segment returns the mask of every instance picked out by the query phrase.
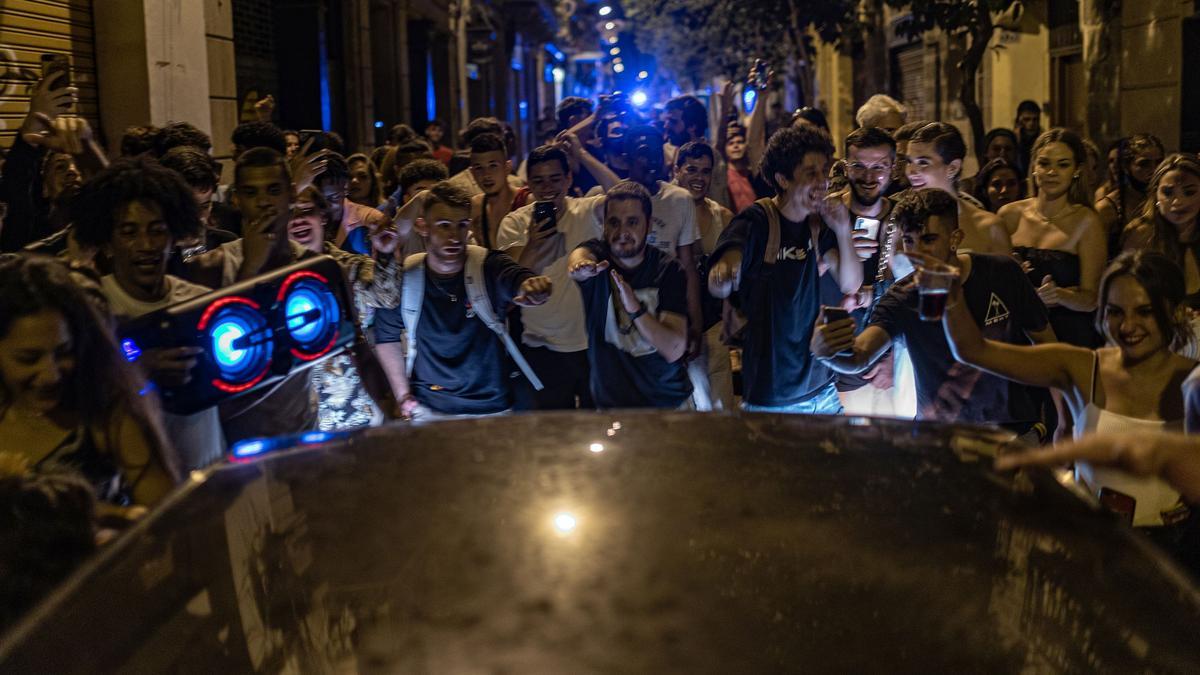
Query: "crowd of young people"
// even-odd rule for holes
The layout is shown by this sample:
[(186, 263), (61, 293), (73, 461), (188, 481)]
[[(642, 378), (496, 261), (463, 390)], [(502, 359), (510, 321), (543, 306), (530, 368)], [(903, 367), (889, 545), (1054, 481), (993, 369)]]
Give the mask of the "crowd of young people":
[[(1113, 144), (1105, 174), (1097, 147), (1068, 128), (1041, 129), (1037, 104), (1022, 103), (1014, 128), (989, 132), (979, 173), (964, 177), (969, 148), (957, 126), (909, 119), (902, 104), (874, 95), (856, 114), (859, 127), (835, 145), (819, 111), (804, 108), (787, 120), (767, 120), (765, 105), (742, 117), (728, 89), (717, 97), (717, 132), (710, 135), (708, 110), (696, 96), (673, 98), (660, 114), (637, 109), (621, 96), (562, 101), (554, 140), (519, 157), (511, 127), (494, 117), (471, 120), (453, 150), (440, 123), (395, 126), (385, 147), (353, 154), (335, 133), (300, 135), (258, 120), (235, 130), (232, 182), (223, 186), (209, 136), (186, 122), (130, 128), (111, 162), (84, 121), (68, 114), (76, 92), (49, 80), (39, 86), (0, 177), (0, 199), (8, 205), (0, 243), (0, 438), (22, 475), (41, 476), (67, 465), (82, 474), (110, 518), (131, 518), (162, 499), (185, 471), (211, 465), (236, 440), (304, 431), (538, 410), (638, 407), (800, 413), (892, 414), (934, 421), (1002, 424), (1034, 443), (1101, 432), (1161, 434), (1184, 426), (1186, 381), (1200, 353), (1192, 333), (1200, 303), (1200, 161), (1195, 155), (1169, 154), (1152, 135), (1138, 134)], [(170, 388), (193, 378), (204, 347), (149, 350), (130, 365), (116, 346), (115, 327), (125, 321), (316, 255), (330, 255), (352, 286), (360, 339), (354, 351), (192, 416), (164, 415), (145, 383)], [(1128, 496), (1130, 520), (1194, 564), (1196, 520), (1176, 487), (1080, 461), (1076, 479), (1099, 494)]]

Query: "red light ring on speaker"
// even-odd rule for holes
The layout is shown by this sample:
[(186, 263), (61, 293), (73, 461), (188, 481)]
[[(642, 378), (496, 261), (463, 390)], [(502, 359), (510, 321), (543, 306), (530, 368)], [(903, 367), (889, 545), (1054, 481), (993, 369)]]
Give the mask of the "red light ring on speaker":
[(315, 360), (329, 353), (337, 341), (340, 335), (340, 330), (335, 330), (333, 335), (327, 345), (320, 350), (314, 353), (309, 353), (303, 352), (294, 347), (290, 349), (291, 354), (300, 360), (309, 361)]
[(260, 305), (251, 299), (239, 296), (229, 296), (218, 300), (213, 303), (204, 311), (198, 324), (198, 330), (206, 330), (208, 323), (219, 309), (225, 306), (232, 304), (239, 303), (247, 305), (257, 311), (260, 310)]
[(305, 278), (312, 278), (317, 280), (327, 286), (329, 283), (327, 278), (315, 272), (308, 270), (302, 270), (293, 273), (287, 277), (282, 285), (281, 285), (277, 295), (277, 301), (282, 302), (291, 285), (300, 279)]
[(233, 384), (223, 381), (218, 378), (212, 380), (212, 385), (216, 388), (227, 393), (238, 393), (246, 391), (252, 388), (261, 382), (267, 374), (271, 365), (269, 363), (261, 372), (249, 381), (241, 384)]

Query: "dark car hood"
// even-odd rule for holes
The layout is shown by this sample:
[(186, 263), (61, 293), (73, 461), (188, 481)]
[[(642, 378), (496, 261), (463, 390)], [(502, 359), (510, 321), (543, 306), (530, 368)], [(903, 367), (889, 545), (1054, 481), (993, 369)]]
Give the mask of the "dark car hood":
[(198, 475), (158, 511), (102, 553), (13, 633), (0, 649), (0, 670), (7, 672), (765, 672), (788, 671), (993, 672), (1184, 672), (1200, 664), (1200, 600), (1190, 581), (1135, 533), (1056, 484), (1048, 473), (996, 475), (988, 457), (1006, 436), (974, 428), (836, 417), (615, 412), (595, 414), (551, 414), (380, 428)]

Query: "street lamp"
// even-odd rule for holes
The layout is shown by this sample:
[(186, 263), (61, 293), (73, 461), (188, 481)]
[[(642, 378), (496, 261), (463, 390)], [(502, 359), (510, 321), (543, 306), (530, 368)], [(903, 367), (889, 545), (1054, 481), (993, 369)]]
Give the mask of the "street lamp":
[(609, 50), (610, 55), (615, 56), (620, 55), (621, 51), (619, 47), (614, 47)]
[(625, 69), (624, 64), (620, 63), (616, 63), (613, 67), (614, 72), (619, 73), (623, 73)]
[(638, 77), (639, 80), (643, 80), (648, 78), (648, 72), (643, 70), (639, 72)]
[(611, 6), (604, 5), (600, 8), (598, 12), (599, 16), (603, 17), (611, 14), (613, 10)]

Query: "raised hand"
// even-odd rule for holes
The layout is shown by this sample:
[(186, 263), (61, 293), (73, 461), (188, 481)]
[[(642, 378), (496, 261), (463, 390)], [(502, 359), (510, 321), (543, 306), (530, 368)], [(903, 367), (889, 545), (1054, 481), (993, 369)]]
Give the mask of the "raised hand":
[(272, 118), (276, 105), (273, 95), (269, 95), (264, 98), (256, 102), (254, 106), (257, 117), (259, 121), (269, 122)]
[(547, 276), (536, 276), (525, 280), (520, 287), (518, 295), (512, 299), (513, 304), (524, 307), (530, 307), (544, 304), (550, 296), (552, 291), (552, 282)]
[(740, 280), (742, 261), (741, 253), (731, 252), (723, 255), (720, 261), (713, 265), (709, 272), (708, 278), (710, 289), (716, 297), (725, 298), (740, 288)]
[(399, 236), (397, 228), (395, 224), (385, 219), (381, 221), (377, 220), (373, 220), (367, 223), (369, 230), (369, 234), (373, 249), (376, 252), (390, 255), (395, 251), (399, 244)]
[(31, 98), (29, 111), (21, 129), (21, 135), (37, 132), (43, 127), (49, 127), (49, 122), (55, 119), (60, 115), (67, 113), (76, 101), (78, 90), (75, 86), (58, 86), (54, 83), (61, 81), (67, 74), (63, 71), (56, 71), (48, 77), (41, 80), (34, 86)]
[(821, 216), (825, 223), (836, 232), (849, 232), (851, 227), (851, 218), (846, 199), (847, 190), (827, 194), (820, 207)]
[(610, 277), (613, 283), (623, 307), (627, 313), (632, 314), (640, 310), (641, 302), (634, 290), (621, 274), (613, 268), (610, 272)]
[(314, 184), (317, 178), (324, 173), (328, 165), (328, 158), (332, 153), (328, 150), (323, 150), (311, 156), (307, 154), (316, 138), (310, 138), (305, 143), (296, 153), (289, 162), (293, 179), (293, 184), (297, 193), (301, 192)]
[(609, 269), (609, 263), (606, 261), (598, 261), (590, 259), (586, 259), (571, 265), (569, 270), (569, 274), (572, 279), (578, 282), (586, 281)]
[(23, 132), (22, 137), (29, 145), (42, 146), (55, 151), (75, 155), (81, 155), (93, 140), (93, 133), (86, 119), (61, 117), (53, 118), (41, 112), (32, 115), (42, 127), (41, 131)]
[(824, 324), (823, 314), (818, 319), (818, 323), (814, 328), (813, 335), (810, 341), (810, 350), (814, 356), (822, 358), (830, 358), (840, 352), (847, 351), (853, 348), (855, 323), (851, 317)]

